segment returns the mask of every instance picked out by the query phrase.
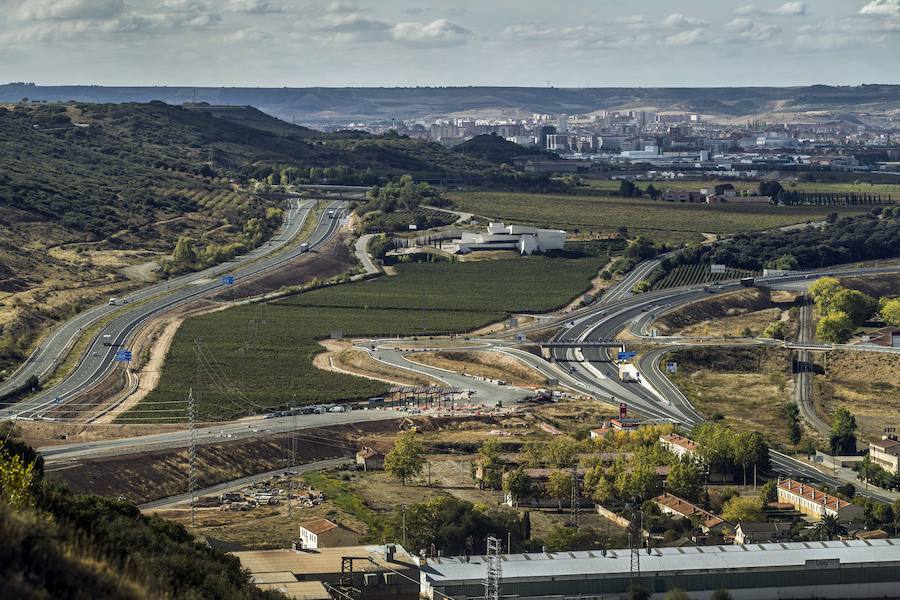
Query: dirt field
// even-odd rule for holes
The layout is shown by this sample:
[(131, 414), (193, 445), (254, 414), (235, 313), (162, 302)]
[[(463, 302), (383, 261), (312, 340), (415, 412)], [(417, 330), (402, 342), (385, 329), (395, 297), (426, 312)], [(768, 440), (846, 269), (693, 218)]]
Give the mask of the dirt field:
[(386, 382), (395, 385), (407, 386), (440, 385), (437, 381), (412, 371), (392, 368), (385, 364), (371, 358), (365, 351), (354, 348), (350, 341), (324, 340), (318, 342), (328, 350), (315, 356), (313, 363), (318, 369), (348, 373), (359, 376)]
[(788, 447), (788, 424), (782, 416), (782, 407), (792, 399), (792, 388), (790, 351), (780, 349), (747, 348), (694, 348), (675, 351), (666, 359), (678, 361), (679, 373), (670, 377), (698, 410), (708, 417), (719, 414), (737, 430), (759, 431), (774, 445)]
[(896, 274), (883, 274), (873, 277), (867, 277), (845, 278), (841, 279), (842, 284), (852, 289), (856, 289), (873, 296), (878, 297), (885, 296), (892, 297), (900, 295), (900, 275)]
[(661, 334), (666, 335), (735, 336), (740, 335), (744, 328), (749, 327), (753, 335), (760, 335), (767, 325), (773, 321), (785, 319), (785, 313), (792, 307), (793, 299), (782, 294), (773, 297), (766, 289), (753, 288), (713, 297), (699, 302), (695, 302), (662, 316), (655, 325)]
[(828, 352), (826, 357), (817, 354), (816, 362), (827, 369), (825, 375), (814, 375), (814, 400), (817, 411), (830, 423), (830, 415), (839, 407), (846, 407), (855, 415), (861, 436), (869, 440), (878, 440), (885, 426), (900, 426), (900, 412), (897, 407), (900, 396), (900, 355), (894, 355), (848, 351)]
[(546, 387), (546, 378), (523, 363), (509, 356), (497, 352), (481, 351), (458, 351), (456, 352), (427, 352), (414, 354), (409, 359), (428, 365), (460, 373), (493, 379), (504, 380), (513, 385), (534, 388)]

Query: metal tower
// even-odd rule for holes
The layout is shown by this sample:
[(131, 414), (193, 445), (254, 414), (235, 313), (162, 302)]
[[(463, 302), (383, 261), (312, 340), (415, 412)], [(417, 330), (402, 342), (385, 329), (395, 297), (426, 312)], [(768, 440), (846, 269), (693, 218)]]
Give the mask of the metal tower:
[(572, 479), (571, 488), (571, 504), (570, 508), (571, 512), (571, 526), (577, 528), (578, 526), (578, 511), (579, 485), (577, 469), (577, 462), (574, 462), (572, 466), (572, 471), (571, 475)]
[(500, 592), (502, 576), (502, 567), (500, 555), (501, 549), (501, 540), (492, 536), (488, 536), (487, 541), (486, 564), (486, 573), (484, 581), (484, 586), (485, 592), (484, 596), (485, 600), (500, 600)]

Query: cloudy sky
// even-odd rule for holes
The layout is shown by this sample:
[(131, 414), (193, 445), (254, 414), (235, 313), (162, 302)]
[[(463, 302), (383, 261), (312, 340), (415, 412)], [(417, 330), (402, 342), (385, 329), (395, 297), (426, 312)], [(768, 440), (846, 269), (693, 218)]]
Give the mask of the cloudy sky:
[(781, 2), (777, 0), (343, 0), (0, 0), (0, 81), (30, 81), (47, 84), (280, 86), (473, 85), (570, 86), (676, 86), (900, 83), (900, 0), (813, 0)]

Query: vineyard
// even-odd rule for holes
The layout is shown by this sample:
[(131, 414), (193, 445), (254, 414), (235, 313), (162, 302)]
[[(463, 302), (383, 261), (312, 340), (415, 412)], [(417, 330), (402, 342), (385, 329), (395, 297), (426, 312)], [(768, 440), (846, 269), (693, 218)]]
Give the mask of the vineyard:
[(761, 274), (757, 272), (743, 269), (726, 268), (724, 273), (711, 273), (709, 264), (695, 264), (693, 265), (681, 265), (676, 267), (653, 284), (650, 289), (657, 290), (683, 286), (710, 283), (721, 281), (738, 279), (744, 277), (751, 277)]
[[(266, 412), (277, 407), (361, 399), (382, 394), (388, 386), (377, 381), (317, 369), (312, 359), (324, 349), (316, 342), (339, 330), (346, 337), (447, 334), (467, 331), (505, 318), (508, 314), (525, 311), (546, 311), (561, 306), (589, 288), (598, 267), (597, 259), (553, 259), (537, 257), (490, 261), (400, 265), (396, 276), (319, 289), (274, 303), (243, 306), (188, 319), (178, 331), (164, 365), (159, 386), (131, 412), (120, 417), (120, 422), (139, 422), (150, 408), (186, 398), (188, 388), (193, 388), (201, 420), (229, 419), (242, 414)], [(152, 413), (156, 420), (183, 420), (183, 414)]]
[(587, 256), (612, 256), (621, 254), (627, 245), (627, 241), (620, 237), (616, 238), (577, 240), (566, 241), (564, 251)]
[(158, 191), (167, 196), (178, 196), (189, 199), (205, 209), (210, 215), (221, 216), (229, 213), (234, 214), (241, 214), (250, 210), (253, 204), (252, 197), (246, 193), (241, 193), (231, 189), (210, 189), (202, 188), (186, 189), (164, 188)]
[(411, 225), (415, 225), (417, 230), (422, 230), (449, 225), (456, 221), (457, 217), (453, 214), (420, 208), (407, 211), (395, 211), (387, 213), (373, 212), (366, 215), (365, 226), (367, 232), (397, 232), (408, 231)]

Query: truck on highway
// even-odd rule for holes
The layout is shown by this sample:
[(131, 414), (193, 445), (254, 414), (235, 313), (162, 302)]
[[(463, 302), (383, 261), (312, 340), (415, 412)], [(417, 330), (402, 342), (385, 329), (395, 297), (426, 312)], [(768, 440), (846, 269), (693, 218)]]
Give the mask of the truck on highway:
[(104, 346), (112, 346), (112, 338), (111, 334), (104, 334), (102, 337), (102, 341)]
[(306, 252), (308, 251), (310, 246), (309, 243), (304, 242), (300, 244), (299, 249), (302, 254), (302, 252)]
[(327, 213), (326, 213), (329, 218), (333, 218), (334, 216), (334, 211), (332, 210), (328, 210)]
[(741, 286), (746, 287), (754, 287), (755, 285), (755, 278), (753, 277), (745, 277), (740, 279), (740, 282)]
[(111, 305), (115, 305), (117, 304), (117, 300), (115, 297), (111, 297), (109, 300), (108, 304)]

